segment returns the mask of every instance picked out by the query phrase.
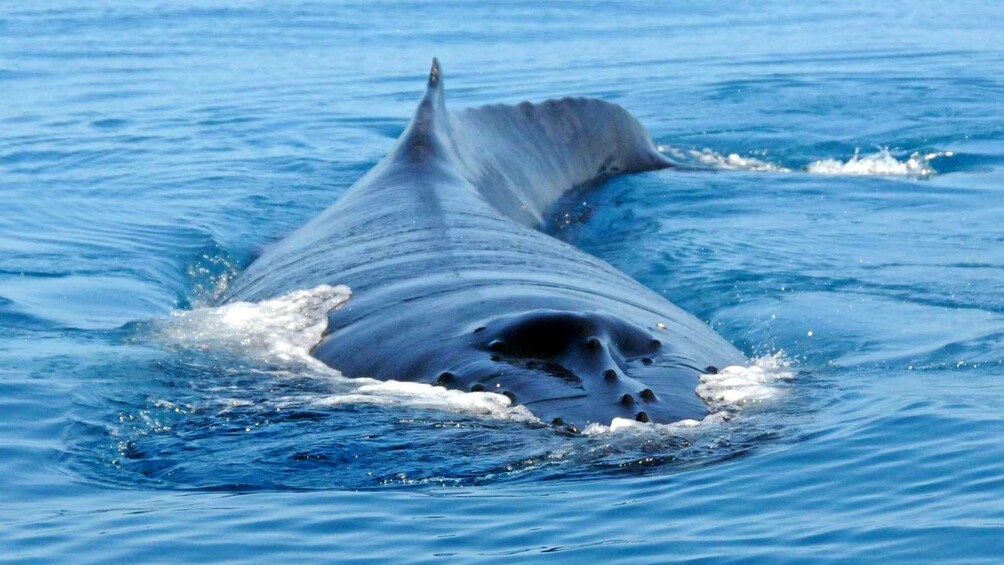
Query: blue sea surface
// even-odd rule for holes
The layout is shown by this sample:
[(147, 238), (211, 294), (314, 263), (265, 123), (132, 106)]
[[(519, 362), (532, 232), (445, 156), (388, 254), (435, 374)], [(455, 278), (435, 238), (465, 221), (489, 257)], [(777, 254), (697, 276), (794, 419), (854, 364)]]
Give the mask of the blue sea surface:
[[(999, 562), (1004, 551), (1004, 5), (999, 2), (759, 2), (755, 3), (294, 1), (164, 2), (34, 0), (0, 4), (0, 562), (346, 561), (867, 561)], [(259, 252), (320, 212), (387, 153), (418, 103), (433, 55), (443, 62), (448, 107), (583, 95), (619, 103), (636, 115), (667, 155), (689, 167), (617, 178), (596, 190), (573, 193), (555, 208), (550, 232), (623, 270), (707, 322), (766, 370), (751, 395), (732, 400), (731, 416), (680, 431), (640, 426), (572, 436), (513, 417), (513, 411), (473, 399), (354, 384), (297, 356), (313, 326), (303, 302), (218, 307), (220, 294)]]

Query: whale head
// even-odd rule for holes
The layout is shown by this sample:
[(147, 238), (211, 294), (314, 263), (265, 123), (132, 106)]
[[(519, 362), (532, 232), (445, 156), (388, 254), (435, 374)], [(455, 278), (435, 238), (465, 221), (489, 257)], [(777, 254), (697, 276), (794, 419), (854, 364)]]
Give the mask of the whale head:
[(467, 392), (488, 392), (506, 395), (514, 404), (523, 405), (543, 422), (579, 431), (591, 423), (609, 424), (615, 417), (661, 424), (705, 417), (709, 410), (695, 392), (701, 375), (711, 363), (736, 362), (736, 356), (708, 355), (701, 345), (700, 332), (671, 313), (663, 316), (626, 304), (614, 304), (603, 298), (560, 297), (543, 288), (537, 296), (510, 295), (503, 289), (494, 289), (494, 298), (473, 299), (452, 292), (398, 305), (384, 322), (376, 323), (370, 314), (362, 323), (354, 323), (360, 310), (368, 310), (365, 297), (356, 296), (343, 307), (329, 313), (329, 332), (311, 353), (347, 376), (422, 382)]

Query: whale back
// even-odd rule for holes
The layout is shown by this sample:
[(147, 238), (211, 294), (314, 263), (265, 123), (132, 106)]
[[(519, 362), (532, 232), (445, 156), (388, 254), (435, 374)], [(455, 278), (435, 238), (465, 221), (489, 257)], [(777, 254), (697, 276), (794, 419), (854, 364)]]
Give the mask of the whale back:
[(408, 126), (387, 155), (320, 215), (264, 252), (233, 284), (223, 300), (258, 300), (308, 286), (342, 283), (361, 289), (381, 278), (398, 278), (414, 274), (370, 269), (370, 276), (363, 278), (353, 276), (361, 262), (373, 262), (369, 255), (350, 253), (352, 246), (407, 248), (409, 240), (421, 233), (449, 249), (458, 224), (476, 227), (480, 233), (512, 230), (497, 220), (508, 220), (526, 228), (541, 228), (548, 208), (569, 190), (603, 181), (613, 175), (659, 169), (673, 166), (655, 147), (645, 128), (621, 106), (597, 99), (571, 98), (513, 105), (494, 104), (451, 113), (446, 110), (443, 78), (438, 60), (434, 59), (426, 90)]

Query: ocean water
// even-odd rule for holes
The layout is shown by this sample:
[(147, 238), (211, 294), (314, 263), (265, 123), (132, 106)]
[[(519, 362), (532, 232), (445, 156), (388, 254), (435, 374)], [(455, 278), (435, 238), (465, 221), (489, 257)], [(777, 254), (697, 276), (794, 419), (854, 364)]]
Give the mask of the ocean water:
[[(0, 5), (0, 561), (148, 562), (155, 561), (510, 561), (923, 561), (998, 562), (1004, 552), (1004, 12), (1000, 2), (770, 3), (511, 2), (489, 7), (470, 2), (153, 2), (41, 0)], [(345, 379), (305, 355), (329, 308), (352, 297), (345, 286), (310, 288), (267, 303), (218, 306), (217, 299), (258, 252), (321, 211), (386, 153), (418, 102), (432, 56), (441, 59), (451, 108), (584, 94), (623, 104), (647, 126), (663, 152), (689, 167), (615, 179), (592, 192), (571, 194), (555, 208), (549, 231), (622, 269), (707, 322), (751, 357), (750, 363), (707, 378), (699, 391), (715, 412), (699, 424), (594, 426), (579, 436), (556, 433), (501, 396)]]

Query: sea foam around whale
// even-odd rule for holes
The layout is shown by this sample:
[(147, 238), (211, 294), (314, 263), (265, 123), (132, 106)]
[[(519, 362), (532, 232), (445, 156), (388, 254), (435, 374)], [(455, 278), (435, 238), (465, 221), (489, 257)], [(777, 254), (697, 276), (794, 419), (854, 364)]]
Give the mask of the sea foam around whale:
[(699, 149), (687, 149), (661, 145), (658, 150), (683, 165), (723, 170), (737, 170), (758, 172), (789, 173), (799, 171), (813, 174), (859, 176), (896, 176), (926, 178), (938, 174), (932, 163), (936, 159), (953, 157), (954, 153), (950, 151), (915, 152), (898, 157), (887, 147), (881, 147), (873, 153), (863, 154), (857, 149), (853, 155), (845, 160), (837, 158), (827, 158), (814, 161), (802, 167), (791, 167), (768, 160), (764, 152), (742, 155), (736, 153), (722, 154), (709, 148)]
[[(155, 332), (160, 341), (171, 347), (224, 351), (281, 368), (277, 373), (329, 379), (333, 385), (330, 393), (311, 398), (276, 398), (276, 407), (310, 404), (317, 406), (369, 404), (437, 409), (476, 417), (532, 423), (539, 422), (525, 407), (513, 404), (507, 396), (490, 392), (465, 392), (419, 383), (365, 379), (349, 379), (311, 356), (309, 351), (320, 339), (325, 328), (327, 312), (351, 300), (352, 292), (347, 286), (321, 285), (256, 303), (236, 302), (220, 306), (175, 311)], [(746, 366), (725, 367), (716, 373), (702, 375), (696, 392), (710, 407), (709, 415), (702, 420), (688, 420), (666, 425), (650, 424), (617, 418), (608, 425), (591, 424), (583, 431), (588, 435), (613, 432), (681, 434), (702, 424), (712, 424), (724, 421), (751, 405), (766, 403), (781, 396), (780, 383), (795, 376), (789, 360), (780, 352), (773, 355), (755, 358)]]

